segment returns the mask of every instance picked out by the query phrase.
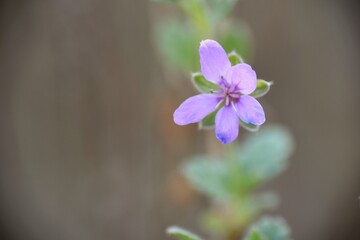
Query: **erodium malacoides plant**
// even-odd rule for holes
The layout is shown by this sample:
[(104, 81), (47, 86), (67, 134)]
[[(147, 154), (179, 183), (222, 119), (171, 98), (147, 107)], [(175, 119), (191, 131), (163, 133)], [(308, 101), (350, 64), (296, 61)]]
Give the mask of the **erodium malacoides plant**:
[[(173, 19), (155, 24), (155, 41), (166, 66), (180, 71), (187, 72), (200, 66), (200, 72), (192, 73), (192, 82), (200, 94), (188, 98), (176, 109), (173, 115), (174, 122), (181, 126), (189, 124), (198, 123), (200, 129), (214, 129), (216, 138), (223, 144), (223, 151), (216, 155), (208, 154), (189, 156), (180, 168), (183, 174), (194, 189), (208, 198), (209, 205), (202, 209), (199, 217), (201, 225), (210, 239), (239, 240), (291, 240), (290, 229), (282, 217), (262, 216), (264, 211), (272, 211), (277, 207), (279, 200), (276, 194), (270, 191), (257, 191), (258, 188), (278, 175), (286, 168), (288, 159), (294, 148), (293, 138), (287, 129), (277, 124), (264, 124), (266, 120), (264, 109), (257, 99), (269, 93), (272, 83), (258, 78), (253, 68), (242, 59), (241, 54), (248, 55), (251, 43), (248, 30), (241, 21), (228, 18), (237, 1), (233, 0), (161, 0), (175, 5), (183, 12), (184, 20)], [(200, 240), (200, 237), (180, 227), (172, 226), (167, 229), (167, 233), (172, 237), (182, 240)], [(240, 126), (247, 131), (242, 131), (246, 136), (242, 142), (236, 144)], [(257, 132), (248, 134), (245, 132)]]

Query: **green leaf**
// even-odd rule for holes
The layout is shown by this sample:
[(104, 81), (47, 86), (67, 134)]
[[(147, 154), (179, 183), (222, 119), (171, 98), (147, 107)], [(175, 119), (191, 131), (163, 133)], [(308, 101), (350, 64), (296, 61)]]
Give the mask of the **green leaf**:
[(201, 73), (193, 73), (192, 76), (192, 81), (197, 90), (201, 92), (202, 93), (211, 93), (215, 90), (219, 89), (219, 85), (213, 83), (209, 81), (207, 81)]
[(207, 1), (211, 11), (210, 17), (213, 22), (216, 22), (224, 18), (229, 14), (237, 0), (209, 0)]
[(204, 0), (182, 0), (181, 2), (180, 0), (178, 6), (182, 9), (187, 16), (187, 17), (196, 31), (201, 37), (202, 39), (207, 38), (211, 31), (211, 24), (209, 21), (208, 12), (206, 11), (205, 2)]
[(269, 91), (272, 84), (273, 84), (272, 82), (268, 82), (264, 80), (260, 79), (258, 79), (257, 84), (257, 86), (254, 92), (249, 95), (257, 98), (264, 96)]
[(223, 26), (220, 30), (219, 37), (219, 42), (224, 48), (226, 52), (230, 52), (235, 51), (246, 61), (250, 57), (251, 45), (251, 33), (247, 25), (241, 22), (235, 22), (235, 23)]
[(241, 120), (239, 120), (239, 122), (240, 126), (241, 126), (247, 130), (251, 132), (257, 132), (260, 128), (260, 126), (246, 123)]
[[(278, 217), (263, 217), (251, 227), (250, 234), (253, 230), (254, 229), (258, 229), (259, 232), (265, 236), (267, 240), (290, 240), (291, 238), (291, 233), (290, 229), (286, 223), (282, 218)], [(247, 238), (244, 240), (248, 240)]]
[(233, 66), (240, 63), (244, 63), (244, 61), (241, 57), (236, 51), (232, 51), (232, 52), (228, 54), (228, 57), (230, 61), (232, 66)]
[(294, 148), (294, 144), (292, 136), (285, 128), (278, 126), (270, 126), (264, 128), (256, 134), (249, 137), (246, 140), (240, 147), (238, 151), (238, 163), (242, 173), (253, 180), (249, 182), (256, 182), (261, 183), (262, 181), (266, 181), (272, 178), (284, 170), (288, 159)]
[(168, 228), (167, 227), (166, 233), (170, 235), (175, 237), (180, 240), (201, 240), (201, 238), (190, 232), (186, 230), (176, 226), (172, 226)]
[(181, 70), (185, 72), (193, 71), (199, 68), (199, 60), (198, 53), (199, 39), (196, 32), (187, 24), (183, 22), (177, 21), (168, 21), (157, 25), (155, 33), (155, 41), (157, 45), (157, 48), (163, 59), (165, 63), (174, 68)]
[(268, 238), (263, 235), (258, 228), (254, 227), (255, 228), (252, 228), (246, 237), (245, 240), (268, 240)]
[(195, 157), (183, 165), (182, 169), (185, 176), (191, 184), (196, 190), (209, 196), (218, 199), (226, 198), (229, 194), (227, 184), (228, 169), (224, 162), (220, 160), (203, 157)]

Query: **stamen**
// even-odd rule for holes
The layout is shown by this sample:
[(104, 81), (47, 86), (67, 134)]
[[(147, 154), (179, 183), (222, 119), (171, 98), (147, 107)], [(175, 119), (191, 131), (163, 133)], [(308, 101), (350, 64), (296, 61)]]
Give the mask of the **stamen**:
[(221, 76), (222, 83), (228, 88), (232, 87), (231, 86), (228, 82), (229, 81), (225, 81), (227, 80), (223, 77), (225, 76)]
[(237, 93), (230, 93), (230, 96), (233, 98), (238, 98), (241, 96)]
[(229, 89), (229, 92), (235, 92), (235, 90), (237, 86), (233, 84), (232, 84)]
[(217, 105), (216, 105), (215, 109), (217, 109), (223, 102), (223, 98), (222, 101), (221, 99)]
[(235, 93), (240, 93), (242, 91), (239, 89), (237, 89), (231, 92)]
[(234, 102), (232, 100), (231, 104), (236, 113), (238, 113), (238, 111), (236, 107)]
[(230, 102), (230, 97), (227, 95), (225, 99), (225, 105), (228, 106)]

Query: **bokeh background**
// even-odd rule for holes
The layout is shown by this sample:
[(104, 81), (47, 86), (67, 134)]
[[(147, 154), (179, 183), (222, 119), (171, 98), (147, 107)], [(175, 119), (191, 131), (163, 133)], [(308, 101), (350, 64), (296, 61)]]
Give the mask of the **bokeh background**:
[[(172, 14), (172, 9), (147, 0), (131, 0), (109, 1), (93, 0), (69, 1), (1, 0), (0, 5), (0, 178), (0, 239), (9, 240), (56, 239), (60, 240), (167, 239), (163, 231), (167, 225), (178, 224), (200, 232), (196, 215), (208, 202), (190, 191), (176, 169), (185, 156), (205, 151), (206, 140), (213, 133), (195, 132), (196, 126), (176, 127), (172, 120), (172, 112), (181, 101), (193, 93), (187, 78), (177, 76), (176, 80), (188, 87), (178, 89), (167, 81), (167, 74), (154, 46), (152, 27), (159, 16)], [(282, 123), (291, 130), (297, 143), (297, 149), (286, 172), (265, 187), (278, 191), (283, 201), (278, 212), (286, 218), (293, 231), (294, 239), (334, 240), (345, 239), (360, 239), (360, 207), (358, 198), (360, 194), (360, 93), (360, 27), (360, 6), (357, 1), (343, 0), (240, 0), (234, 10), (233, 15), (245, 21), (252, 31), (254, 49), (252, 57), (252, 64), (261, 78), (275, 82), (273, 89), (262, 101), (270, 116), (270, 122)]]

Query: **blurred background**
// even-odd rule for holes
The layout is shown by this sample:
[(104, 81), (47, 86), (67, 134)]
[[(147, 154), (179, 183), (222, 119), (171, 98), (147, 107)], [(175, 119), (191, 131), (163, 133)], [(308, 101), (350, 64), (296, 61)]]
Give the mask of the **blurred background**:
[[(180, 85), (169, 83), (166, 71), (154, 46), (153, 25), (162, 15), (179, 14), (170, 6), (144, 0), (101, 1), (97, 0), (68, 1), (2, 0), (0, 4), (0, 157), (0, 239), (9, 240), (133, 239), (167, 239), (163, 231), (168, 225), (177, 224), (198, 231), (197, 213), (208, 203), (190, 191), (177, 171), (178, 164), (188, 155), (205, 152), (208, 133), (195, 131), (196, 126), (178, 127), (173, 123), (172, 112), (183, 100), (193, 94), (189, 77), (179, 75), (172, 81), (181, 81)], [(358, 198), (360, 194), (360, 96), (359, 92), (360, 84), (360, 6), (358, 1), (342, 0), (295, 1), (279, 0), (239, 0), (232, 15), (245, 21), (252, 32), (252, 51), (251, 62), (259, 77), (276, 82), (271, 92), (261, 101), (268, 115), (269, 122), (285, 124), (295, 136), (297, 148), (287, 171), (265, 187), (274, 189), (280, 194), (282, 201), (279, 213), (286, 218), (293, 231), (294, 239), (336, 240), (341, 239), (360, 239), (360, 206)]]

